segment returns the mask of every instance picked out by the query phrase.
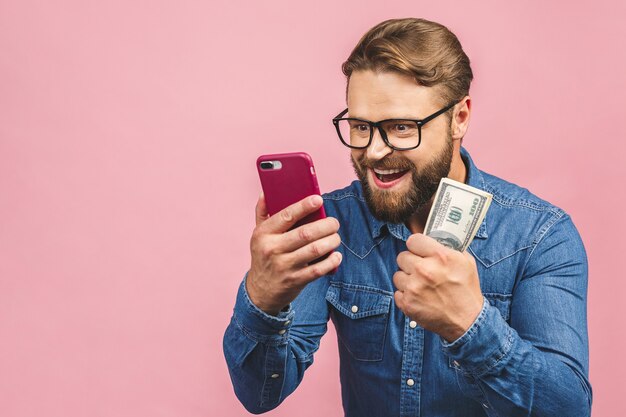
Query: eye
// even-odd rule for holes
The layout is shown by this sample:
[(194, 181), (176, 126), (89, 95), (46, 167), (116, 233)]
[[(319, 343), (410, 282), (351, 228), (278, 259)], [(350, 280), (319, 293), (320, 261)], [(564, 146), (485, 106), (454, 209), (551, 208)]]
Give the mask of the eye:
[(412, 136), (417, 134), (417, 127), (414, 122), (408, 121), (399, 120), (390, 123), (389, 125), (388, 132), (397, 136), (400, 137)]
[(369, 130), (369, 126), (368, 124), (356, 121), (351, 121), (350, 124), (351, 128), (359, 132), (368, 132)]
[(394, 127), (394, 129), (400, 132), (403, 132), (409, 129), (409, 126), (406, 124), (395, 124)]

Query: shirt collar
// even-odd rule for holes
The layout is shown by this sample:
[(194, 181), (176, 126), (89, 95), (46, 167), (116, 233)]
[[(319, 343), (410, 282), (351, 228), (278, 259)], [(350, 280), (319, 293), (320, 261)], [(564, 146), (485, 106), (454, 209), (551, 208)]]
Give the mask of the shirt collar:
[[(370, 221), (370, 229), (374, 239), (379, 238), (384, 232), (384, 227), (395, 237), (401, 240), (406, 241), (411, 234), (410, 230), (403, 224), (383, 222), (375, 218), (370, 211), (369, 215)], [(461, 147), (460, 151), (462, 159), (466, 167), (467, 178), (466, 179), (466, 184), (485, 191), (485, 183), (483, 174), (475, 165), (469, 154), (465, 148)], [(480, 238), (488, 238), (487, 227), (487, 216), (485, 216), (477, 232), (475, 237)]]
[[(485, 181), (483, 173), (477, 168), (469, 154), (465, 148), (461, 147), (461, 156), (465, 164), (467, 169), (467, 173), (466, 184), (484, 191), (487, 191), (485, 185)], [(488, 238), (487, 225), (487, 218), (486, 214), (481, 224), (475, 236), (475, 237), (480, 238)]]

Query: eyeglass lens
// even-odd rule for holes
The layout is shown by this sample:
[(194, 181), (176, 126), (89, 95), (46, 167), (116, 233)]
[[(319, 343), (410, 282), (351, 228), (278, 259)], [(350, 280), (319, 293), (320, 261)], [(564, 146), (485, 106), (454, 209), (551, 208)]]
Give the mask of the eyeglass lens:
[[(388, 142), (394, 147), (403, 148), (408, 148), (417, 146), (419, 142), (419, 129), (417, 123), (411, 120), (395, 119), (382, 123), (382, 127), (387, 137)], [(372, 126), (368, 122), (357, 120), (339, 120), (338, 125), (338, 129), (342, 139), (347, 143), (355, 147), (363, 147), (367, 146), (370, 140)]]

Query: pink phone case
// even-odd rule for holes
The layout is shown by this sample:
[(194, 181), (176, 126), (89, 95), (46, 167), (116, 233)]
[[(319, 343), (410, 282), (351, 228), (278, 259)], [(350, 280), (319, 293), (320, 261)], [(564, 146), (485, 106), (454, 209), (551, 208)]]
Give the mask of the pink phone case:
[[(310, 195), (321, 193), (318, 184), (312, 159), (307, 153), (302, 152), (290, 153), (263, 155), (258, 158), (256, 163), (269, 214), (272, 215)], [(319, 210), (309, 215), (295, 224), (292, 228), (326, 217), (323, 205)], [(261, 163), (266, 162), (277, 162), (281, 165), (279, 169), (263, 169)]]

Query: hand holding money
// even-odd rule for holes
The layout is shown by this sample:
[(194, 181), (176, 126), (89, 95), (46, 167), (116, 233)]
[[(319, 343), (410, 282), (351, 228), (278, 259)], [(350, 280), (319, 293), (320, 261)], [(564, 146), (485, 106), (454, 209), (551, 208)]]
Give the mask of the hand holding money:
[(473, 256), (467, 252), (460, 252), (441, 245), (436, 240), (421, 233), (410, 235), (407, 241), (407, 251), (401, 252), (397, 258), (399, 269), (393, 276), (393, 281), (397, 290), (394, 295), (396, 305), (409, 317), (425, 329), (438, 334), (449, 342), (456, 340), (470, 327), (482, 309), (483, 299), (476, 265)]
[(396, 305), (409, 317), (427, 330), (437, 333), (450, 343), (465, 333), (481, 311), (483, 302), (478, 273), (474, 258), (466, 251), (484, 218), (491, 201), (491, 195), (483, 191), (447, 178), (442, 178), (423, 234), (413, 234), (407, 241), (407, 250), (399, 254), (397, 258), (399, 269), (392, 278), (397, 290), (394, 295)]

